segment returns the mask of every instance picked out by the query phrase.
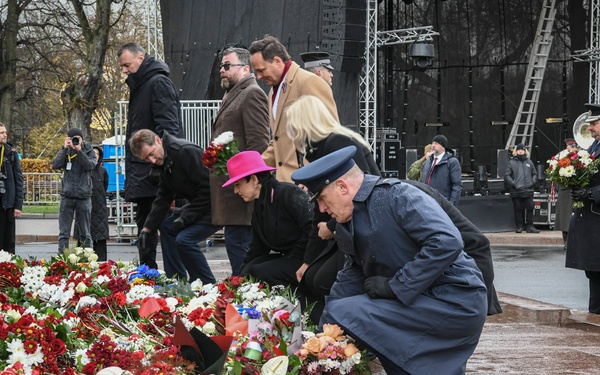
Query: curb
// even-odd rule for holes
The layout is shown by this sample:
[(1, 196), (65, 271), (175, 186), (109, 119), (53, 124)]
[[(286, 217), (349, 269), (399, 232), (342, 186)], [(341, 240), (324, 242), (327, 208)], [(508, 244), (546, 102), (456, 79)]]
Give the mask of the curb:
[(600, 315), (543, 302), (502, 292), (497, 292), (499, 300), (502, 306), (504, 312), (500, 314), (489, 316), (487, 321), (497, 323), (531, 323), (561, 327), (600, 331)]

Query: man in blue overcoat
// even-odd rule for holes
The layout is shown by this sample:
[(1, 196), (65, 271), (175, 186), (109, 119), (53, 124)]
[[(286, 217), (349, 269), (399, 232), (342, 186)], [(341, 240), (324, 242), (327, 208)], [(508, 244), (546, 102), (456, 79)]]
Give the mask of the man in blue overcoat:
[(388, 374), (465, 374), (467, 360), (475, 349), (485, 322), (487, 309), (486, 290), (481, 274), (474, 261), (464, 251), (460, 233), (440, 206), (430, 197), (415, 187), (395, 179), (387, 179), (363, 174), (351, 158), (357, 148), (349, 146), (319, 159), (294, 172), (292, 179), (306, 186), (318, 203), (320, 211), (329, 213), (337, 222), (335, 236), (340, 248), (346, 254), (346, 266), (339, 273), (326, 302), (326, 306), (320, 324), (331, 323), (340, 325), (347, 333), (376, 354)]

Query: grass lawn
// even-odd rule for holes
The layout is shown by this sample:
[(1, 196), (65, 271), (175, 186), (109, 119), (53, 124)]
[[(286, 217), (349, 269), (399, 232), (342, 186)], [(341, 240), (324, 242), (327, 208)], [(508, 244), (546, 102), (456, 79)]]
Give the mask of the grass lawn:
[(59, 212), (59, 205), (27, 205), (29, 206), (24, 206), (22, 211), (23, 213), (32, 214), (32, 213), (39, 214), (58, 214)]

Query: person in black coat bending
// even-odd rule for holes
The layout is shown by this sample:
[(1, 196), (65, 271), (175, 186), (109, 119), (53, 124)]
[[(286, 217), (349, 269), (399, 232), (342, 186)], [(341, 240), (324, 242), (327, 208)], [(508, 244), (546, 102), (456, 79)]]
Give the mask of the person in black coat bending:
[[(129, 142), (133, 134), (140, 129), (148, 129), (154, 132), (160, 137), (164, 134), (169, 134), (182, 138), (183, 134), (178, 93), (172, 81), (168, 77), (170, 72), (169, 67), (164, 63), (145, 53), (143, 48), (139, 44), (130, 42), (120, 47), (117, 53), (118, 61), (122, 73), (127, 74), (126, 83), (130, 89), (125, 145), (125, 201), (135, 203), (135, 218), (139, 235), (150, 211), (158, 189), (158, 172), (152, 169), (152, 165), (136, 158), (130, 149)], [(149, 238), (147, 251), (139, 254), (141, 263), (157, 269), (156, 258), (156, 247), (159, 239), (153, 235)]]
[(294, 184), (277, 181), (270, 172), (276, 169), (268, 166), (257, 151), (243, 151), (231, 158), (226, 164), (230, 178), (222, 187), (234, 184), (234, 192), (247, 202), (254, 202), (252, 221), (252, 237), (249, 250), (244, 260), (240, 274), (242, 276), (250, 275), (272, 286), (279, 285), (297, 287), (299, 283), (295, 273), (302, 264), (311, 228), (313, 213), (312, 205), (306, 192)]
[[(165, 132), (161, 138), (155, 133), (147, 129), (142, 129), (133, 134), (129, 144), (132, 152), (140, 159), (153, 164), (160, 173), (159, 190), (138, 239), (138, 248), (143, 254), (150, 235), (154, 236), (160, 227), (160, 236), (165, 272), (168, 277), (176, 276), (185, 280), (188, 273), (190, 281), (201, 280), (204, 284), (217, 282), (198, 243), (204, 240), (222, 227), (212, 225), (209, 176), (209, 172), (202, 162), (203, 149), (194, 143), (177, 138)], [(180, 208), (169, 210), (175, 198), (179, 200), (186, 199), (189, 203)]]

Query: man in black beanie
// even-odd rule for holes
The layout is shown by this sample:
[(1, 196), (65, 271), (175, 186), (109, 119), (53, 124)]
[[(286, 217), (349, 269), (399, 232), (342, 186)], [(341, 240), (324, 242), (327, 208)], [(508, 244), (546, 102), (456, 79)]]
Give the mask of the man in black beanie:
[(504, 179), (506, 184), (510, 190), (510, 194), (513, 204), (516, 226), (516, 233), (521, 233), (524, 229), (528, 233), (539, 233), (540, 231), (533, 226), (533, 217), (534, 201), (533, 203), (534, 187), (537, 182), (537, 175), (536, 166), (527, 156), (525, 145), (521, 143), (517, 145), (514, 151), (514, 156), (510, 159), (506, 170)]
[(96, 158), (92, 146), (83, 140), (83, 134), (79, 128), (70, 128), (67, 133), (63, 147), (58, 153), (52, 163), (53, 169), (63, 169), (61, 197), (59, 216), (59, 224), (58, 253), (62, 254), (68, 247), (74, 213), (75, 214), (79, 231), (79, 242), (82, 247), (92, 247), (92, 242), (90, 232), (92, 184), (91, 172), (96, 165)]
[(442, 135), (436, 135), (432, 140), (431, 145), (432, 155), (424, 162), (421, 177), (421, 182), (431, 186), (437, 190), (456, 207), (459, 201), (462, 189), (461, 166), (452, 149), (448, 148), (448, 141), (446, 137)]

